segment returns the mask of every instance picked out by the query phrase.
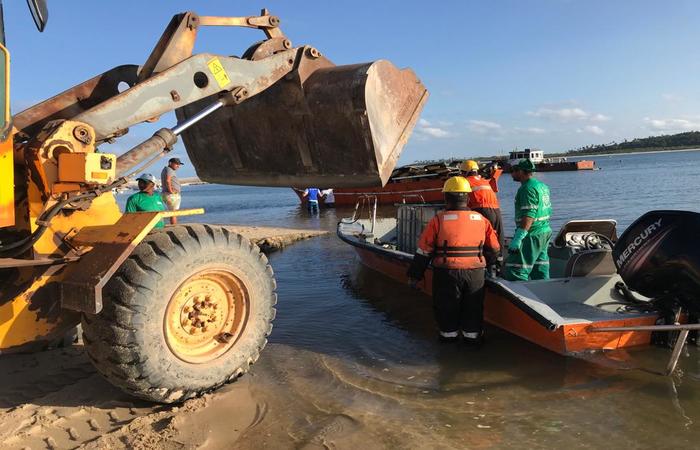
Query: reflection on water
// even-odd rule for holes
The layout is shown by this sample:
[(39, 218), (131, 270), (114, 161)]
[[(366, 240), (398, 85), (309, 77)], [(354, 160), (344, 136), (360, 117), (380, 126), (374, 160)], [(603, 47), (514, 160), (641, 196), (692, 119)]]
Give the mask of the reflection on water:
[[(430, 299), (359, 265), (352, 249), (332, 235), (300, 243), (270, 257), (277, 276), (279, 301), (271, 349), (262, 357), (276, 381), (288, 387), (286, 407), (292, 416), (308, 406), (310, 416), (335, 409), (343, 412), (335, 425), (347, 429), (364, 426), (370, 435), (393, 436), (390, 441), (376, 441), (390, 446), (475, 447), (511, 446), (517, 448), (548, 447), (634, 447), (645, 448), (696, 447), (700, 421), (700, 369), (697, 348), (689, 348), (675, 377), (661, 377), (637, 368), (662, 370), (670, 352), (660, 348), (645, 348), (566, 359), (492, 327), (482, 350), (474, 351), (458, 345), (441, 345), (436, 342)], [(593, 172), (541, 174), (541, 178), (551, 186), (556, 228), (568, 219), (615, 218), (622, 229), (650, 209), (698, 209), (700, 151), (668, 154), (618, 156), (596, 159), (602, 170)], [(290, 189), (270, 189), (215, 186), (198, 186), (185, 189), (182, 207), (205, 207), (207, 215), (192, 218), (197, 221), (334, 229), (338, 219), (352, 215), (352, 208), (322, 210), (319, 216), (310, 216)], [(515, 183), (504, 177), (500, 193), (506, 224), (512, 223)], [(288, 424), (301, 435), (309, 422)], [(378, 216), (393, 216), (394, 208), (380, 208)]]
[[(699, 386), (697, 376), (697, 351), (692, 347), (687, 358), (683, 358), (680, 373), (672, 378), (658, 376), (635, 368), (663, 369), (669, 355), (668, 350), (653, 348), (589, 355), (585, 358), (564, 358), (495, 328), (488, 328), (488, 342), (479, 352), (457, 345), (441, 345), (436, 342), (429, 299), (358, 264), (349, 251), (331, 237), (301, 244), (271, 259), (278, 274), (280, 299), (278, 319), (272, 341), (330, 357), (322, 366), (333, 379), (354, 389), (341, 389), (327, 394), (332, 397), (340, 395), (357, 396), (357, 388), (380, 398), (383, 408), (392, 409), (398, 401), (406, 413), (427, 421), (474, 429), (476, 420), (485, 427), (476, 430), (498, 431), (504, 442), (520, 441), (525, 445), (593, 445), (612, 442), (622, 446), (626, 439), (657, 445), (688, 445), (694, 442), (700, 406), (696, 398)], [(464, 428), (445, 441), (454, 445), (461, 439)]]

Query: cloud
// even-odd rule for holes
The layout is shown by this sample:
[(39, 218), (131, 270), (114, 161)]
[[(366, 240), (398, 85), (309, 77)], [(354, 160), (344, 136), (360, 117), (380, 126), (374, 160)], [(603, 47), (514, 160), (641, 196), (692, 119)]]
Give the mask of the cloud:
[(683, 97), (677, 94), (673, 93), (663, 93), (661, 96), (664, 101), (675, 103), (673, 102), (678, 102), (683, 100)]
[(591, 113), (577, 107), (554, 108), (542, 107), (534, 111), (527, 111), (526, 114), (532, 117), (554, 120), (562, 122), (581, 121), (591, 121), (600, 122), (610, 120), (610, 117), (599, 113)]
[(436, 127), (424, 127), (419, 129), (419, 133), (420, 132), (429, 136), (437, 138), (443, 138), (451, 136), (451, 133), (443, 129)]
[(579, 108), (562, 108), (558, 109), (546, 108), (539, 108), (535, 111), (528, 111), (527, 115), (534, 117), (564, 121), (577, 120), (588, 118), (588, 113)]
[(590, 120), (592, 121), (599, 122), (609, 121), (610, 119), (610, 117), (599, 113), (598, 114), (594, 114), (590, 116)]
[[(416, 129), (417, 133), (424, 138), (445, 138), (454, 136), (454, 134), (443, 127), (436, 126), (427, 120), (421, 118), (418, 122)], [(445, 126), (451, 125), (447, 122), (441, 122), (441, 124), (445, 124)]]
[(596, 135), (602, 135), (606, 132), (603, 129), (596, 125), (587, 125), (582, 128), (576, 129), (577, 133), (588, 133)]
[(530, 134), (537, 135), (546, 134), (547, 130), (537, 127), (516, 127), (513, 129), (517, 132)]
[(503, 127), (500, 124), (493, 122), (481, 120), (469, 120), (467, 128), (474, 133), (481, 134), (489, 134), (487, 133), (495, 134), (499, 134), (503, 131)]
[(648, 127), (657, 131), (681, 131), (700, 130), (700, 120), (697, 118), (679, 118), (657, 119), (646, 117), (644, 120)]

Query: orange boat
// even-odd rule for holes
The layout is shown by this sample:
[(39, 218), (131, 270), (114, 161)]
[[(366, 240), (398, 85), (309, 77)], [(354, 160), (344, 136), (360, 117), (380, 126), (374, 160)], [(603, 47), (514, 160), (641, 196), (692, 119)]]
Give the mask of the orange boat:
[[(351, 206), (356, 204), (362, 197), (375, 196), (378, 204), (393, 204), (410, 202), (433, 203), (440, 203), (444, 201), (442, 189), (445, 180), (451, 176), (459, 174), (458, 161), (450, 165), (443, 163), (438, 163), (430, 165), (412, 165), (396, 168), (385, 186), (378, 186), (366, 188), (338, 188), (333, 190), (336, 205), (343, 206)], [(304, 189), (293, 188), (303, 205), (306, 201), (303, 195)], [(319, 201), (323, 205), (323, 198)]]
[[(484, 308), (484, 317), (487, 322), (563, 356), (598, 350), (610, 350), (650, 344), (653, 331), (680, 331), (685, 334), (677, 342), (667, 371), (673, 371), (688, 331), (700, 328), (698, 324), (682, 325), (656, 325), (667, 313), (652, 299), (631, 291), (618, 273), (613, 258), (614, 244), (616, 240), (616, 222), (612, 220), (577, 220), (566, 223), (550, 245), (551, 280), (520, 282), (508, 281), (496, 276), (487, 276), (487, 291)], [(408, 282), (406, 273), (413, 258), (417, 237), (425, 224), (442, 207), (435, 205), (400, 205), (397, 217), (371, 220), (345, 219), (339, 223), (337, 233), (341, 240), (353, 246), (363, 264), (400, 282)], [(431, 295), (431, 269), (419, 286), (426, 294)], [(624, 242), (639, 246), (640, 236), (632, 237)], [(639, 235), (650, 235), (651, 226), (645, 226)], [(677, 321), (683, 309), (678, 309), (672, 323)], [(647, 279), (653, 271), (649, 269), (642, 278)], [(697, 308), (697, 303), (690, 302), (690, 308)], [(635, 267), (641, 267), (639, 257)]]
[[(334, 189), (335, 205), (346, 206), (355, 205), (359, 198), (363, 196), (376, 196), (379, 204), (393, 204), (411, 201), (419, 200), (426, 203), (438, 203), (444, 201), (444, 197), (441, 190), (445, 180), (444, 178), (433, 178), (429, 179), (400, 183), (392, 183), (391, 181), (383, 187), (363, 188), (342, 188)], [(306, 199), (303, 196), (304, 189), (293, 188), (295, 192), (304, 204)], [(319, 201), (323, 204), (323, 198)]]

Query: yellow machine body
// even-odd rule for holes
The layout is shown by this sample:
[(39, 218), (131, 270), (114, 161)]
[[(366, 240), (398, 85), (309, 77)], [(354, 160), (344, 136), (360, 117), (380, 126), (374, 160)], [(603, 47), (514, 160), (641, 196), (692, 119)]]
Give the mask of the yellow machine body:
[(103, 184), (113, 181), (116, 176), (116, 155), (96, 153), (64, 153), (59, 155), (58, 162), (59, 171), (58, 176), (59, 181), (63, 182)]
[(0, 228), (14, 225), (14, 216), (15, 212), (14, 205), (14, 174), (12, 138), (10, 137), (0, 143)]
[(15, 219), (14, 194), (14, 173), (13, 140), (12, 126), (9, 119), (10, 115), (9, 103), (9, 53), (3, 45), (0, 45), (0, 76), (4, 77), (4, 89), (0, 86), (0, 120), (1, 124), (0, 149), (0, 228), (14, 225)]
[[(113, 194), (106, 192), (89, 202), (57, 215), (51, 220), (45, 233), (33, 245), (29, 251), (34, 257), (24, 260), (6, 258), (0, 259), (2, 282), (0, 286), (0, 352), (30, 349), (61, 337), (80, 322), (78, 312), (61, 307), (60, 287), (66, 276), (68, 267), (78, 262), (82, 253), (91, 248), (80, 248), (78, 252), (70, 240), (80, 230), (89, 227), (114, 225), (122, 216)], [(46, 127), (36, 138), (16, 147), (12, 171), (25, 176), (15, 178), (12, 210), (15, 215), (14, 232), (27, 234), (35, 232), (40, 225), (37, 220), (45, 210), (55, 204), (64, 192), (87, 190), (96, 184), (101, 184), (114, 177), (115, 155), (95, 153), (93, 131), (87, 124), (71, 121), (61, 121)], [(1, 182), (5, 183), (4, 171)]]

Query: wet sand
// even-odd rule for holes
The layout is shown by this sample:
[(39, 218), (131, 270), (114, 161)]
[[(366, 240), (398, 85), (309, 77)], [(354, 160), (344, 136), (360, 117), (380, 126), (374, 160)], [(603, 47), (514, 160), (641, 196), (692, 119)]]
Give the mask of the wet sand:
[[(476, 388), (473, 401), (458, 406), (442, 401), (428, 381), (429, 374), (393, 367), (358, 368), (334, 357), (273, 343), (251, 373), (218, 391), (176, 406), (153, 405), (130, 398), (106, 382), (94, 371), (80, 346), (28, 355), (14, 355), (0, 360), (0, 381), (4, 387), (0, 405), (2, 424), (0, 435), (4, 448), (74, 448), (101, 449), (105, 448), (172, 449), (279, 448), (453, 448), (467, 444), (473, 448), (491, 447), (495, 442), (489, 429), (500, 421), (499, 417), (481, 413), (476, 401), (486, 400), (486, 396)], [(426, 422), (415, 417), (416, 409), (434, 409), (434, 419)], [(468, 430), (460, 425), (460, 415), (475, 416)]]
[[(6, 355), (0, 358), (0, 440), (3, 448), (55, 449), (74, 448), (163, 448), (167, 449), (198, 448), (227, 448), (263, 417), (266, 409), (265, 401), (253, 398), (251, 375), (247, 375), (237, 382), (218, 391), (176, 406), (157, 405), (131, 398), (107, 382), (95, 371), (80, 344), (69, 347), (30, 354)], [(326, 234), (329, 231), (256, 226), (224, 225), (231, 231), (243, 235), (268, 253), (283, 249), (296, 242)]]
[[(614, 448), (653, 448), (659, 444), (655, 437), (670, 421), (689, 428), (693, 421), (680, 409), (661, 411), (647, 410), (642, 402), (629, 395), (643, 385), (673, 386), (680, 381), (661, 377), (646, 379), (642, 372), (628, 373), (622, 377), (601, 366), (574, 359), (566, 360), (561, 371), (543, 370), (537, 358), (529, 366), (525, 360), (513, 360), (494, 365), (494, 357), (452, 346), (441, 346), (432, 359), (428, 358), (421, 364), (382, 360), (350, 361), (335, 356), (281, 344), (271, 344), (250, 374), (215, 392), (176, 406), (155, 405), (132, 399), (105, 381), (93, 370), (81, 346), (26, 355), (11, 355), (0, 359), (0, 412), (2, 419), (0, 438), (4, 448), (58, 449), (69, 448), (101, 449), (108, 448), (160, 449), (293, 448), (314, 449), (347, 448), (598, 448), (606, 444)], [(691, 448), (694, 434), (673, 432), (661, 439), (670, 447)], [(445, 360), (462, 360), (461, 369), (451, 370)], [(467, 365), (482, 364), (486, 370), (466, 370)], [(629, 440), (630, 428), (636, 428), (636, 439)], [(524, 378), (540, 378), (538, 383), (520, 381)], [(649, 428), (637, 427), (641, 420), (647, 421)], [(545, 360), (551, 355), (544, 353), (538, 357)]]
[[(11, 355), (0, 360), (0, 382), (3, 386), (0, 407), (2, 418), (0, 437), (4, 448), (59, 449), (67, 448), (206, 449), (244, 448), (345, 448), (357, 445), (390, 446), (406, 439), (389, 434), (366, 416), (372, 416), (372, 403), (363, 401), (353, 406), (326, 396), (339, 389), (355, 391), (364, 389), (335, 376), (333, 367), (339, 362), (311, 353), (273, 344), (251, 374), (215, 392), (177, 406), (154, 405), (130, 398), (101, 378), (93, 369), (81, 346), (25, 355)], [(327, 382), (318, 393), (311, 386), (322, 379)], [(347, 398), (357, 397), (357, 392)]]
[(283, 249), (289, 245), (299, 241), (323, 235), (328, 234), (328, 231), (322, 230), (299, 229), (278, 227), (256, 226), (233, 225), (225, 224), (224, 227), (230, 231), (235, 232), (242, 235), (261, 248), (262, 252), (269, 253)]

